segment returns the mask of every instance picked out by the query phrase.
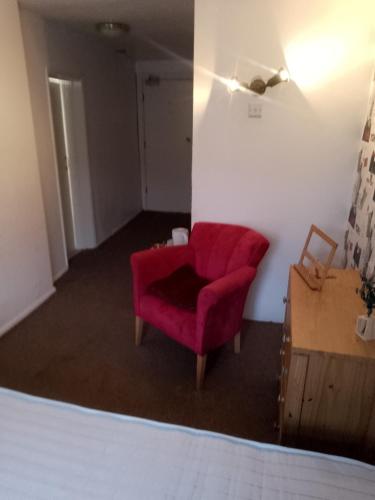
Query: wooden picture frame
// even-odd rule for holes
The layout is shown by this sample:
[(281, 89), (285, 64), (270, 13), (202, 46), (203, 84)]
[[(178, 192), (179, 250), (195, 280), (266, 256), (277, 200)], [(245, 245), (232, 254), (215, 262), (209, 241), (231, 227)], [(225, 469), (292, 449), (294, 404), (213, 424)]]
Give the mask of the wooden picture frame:
[[(336, 251), (338, 244), (318, 227), (313, 224), (310, 229), (298, 264), (294, 265), (295, 268), (303, 279), (312, 290), (319, 291), (322, 289)], [(309, 251), (309, 246), (311, 239), (314, 234), (321, 238), (331, 248), (325, 262), (323, 263)], [(311, 263), (309, 267), (307, 267), (303, 264), (306, 258)]]

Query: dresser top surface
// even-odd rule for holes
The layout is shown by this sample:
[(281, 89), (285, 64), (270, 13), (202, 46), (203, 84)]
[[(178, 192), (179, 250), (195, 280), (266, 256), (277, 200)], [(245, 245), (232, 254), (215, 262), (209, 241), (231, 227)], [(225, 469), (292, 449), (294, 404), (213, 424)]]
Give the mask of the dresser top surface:
[(292, 344), (294, 348), (304, 350), (325, 352), (329, 353), (375, 359), (375, 340), (366, 342), (360, 339), (355, 333), (356, 320), (359, 315), (367, 313), (365, 307), (356, 290), (361, 284), (359, 272), (351, 269), (331, 269), (321, 291), (314, 291), (310, 289), (295, 269), (291, 266), (290, 273), (290, 291), (291, 313)]

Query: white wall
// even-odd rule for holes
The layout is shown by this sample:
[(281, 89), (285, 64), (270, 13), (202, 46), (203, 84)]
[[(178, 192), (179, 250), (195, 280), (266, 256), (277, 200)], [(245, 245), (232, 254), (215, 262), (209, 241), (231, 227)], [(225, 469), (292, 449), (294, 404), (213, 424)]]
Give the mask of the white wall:
[[(349, 2), (320, 0), (308, 3), (295, 0), (235, 0), (195, 0), (194, 128), (193, 141), (193, 189), (192, 220), (208, 220), (243, 224), (257, 229), (271, 240), (271, 248), (262, 265), (245, 311), (246, 317), (262, 320), (281, 321), (283, 316), (282, 298), (286, 290), (289, 265), (297, 261), (311, 223), (317, 223), (342, 245), (348, 210), (353, 171), (357, 156), (358, 144), (366, 108), (372, 66), (368, 20), (373, 18), (372, 1)], [(258, 74), (268, 78), (272, 73), (267, 68), (278, 68), (287, 65), (295, 81), (268, 90), (263, 101), (263, 115), (262, 119), (248, 119), (248, 106), (255, 98), (245, 93), (230, 95), (220, 79), (235, 76), (248, 81)]]
[(109, 46), (92, 36), (80, 34), (54, 22), (47, 22), (46, 27), (49, 75), (82, 79), (85, 101), (89, 156), (97, 239), (97, 244), (103, 241), (141, 210), (141, 193), (137, 128), (136, 86), (134, 66), (122, 55), (118, 54)]
[(47, 75), (47, 50), (45, 40), (44, 21), (37, 15), (22, 9), (20, 13), (30, 92), (37, 149), (39, 168), (40, 172), (49, 246), (51, 265), (54, 279), (56, 279), (67, 270), (68, 266), (65, 244), (65, 240), (60, 197), (60, 191), (58, 185), (57, 169), (53, 139), (53, 132), (51, 127)]
[(1, 118), (0, 125), (0, 334), (3, 333), (45, 299), (54, 291), (52, 280), (37, 157), (25, 60), (17, 2), (13, 0), (2, 0), (0, 4), (0, 30), (1, 34), (0, 53), (1, 67), (0, 88)]
[(158, 76), (161, 78), (184, 78), (188, 79), (193, 78), (193, 61), (181, 58), (182, 59), (170, 60), (144, 60), (136, 62), (136, 69), (137, 75), (142, 75), (147, 77), (150, 74)]

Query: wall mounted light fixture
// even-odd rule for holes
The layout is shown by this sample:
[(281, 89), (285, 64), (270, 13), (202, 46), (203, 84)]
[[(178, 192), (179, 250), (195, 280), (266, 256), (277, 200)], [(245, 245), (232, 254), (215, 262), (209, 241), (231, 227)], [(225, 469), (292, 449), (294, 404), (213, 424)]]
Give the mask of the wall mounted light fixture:
[(243, 82), (239, 82), (237, 78), (228, 79), (226, 83), (228, 88), (231, 92), (234, 92), (242, 89), (251, 91), (260, 95), (263, 95), (268, 87), (273, 87), (281, 82), (285, 82), (289, 81), (289, 74), (287, 70), (281, 67), (278, 72), (274, 75), (266, 82), (260, 77), (256, 77), (249, 83)]

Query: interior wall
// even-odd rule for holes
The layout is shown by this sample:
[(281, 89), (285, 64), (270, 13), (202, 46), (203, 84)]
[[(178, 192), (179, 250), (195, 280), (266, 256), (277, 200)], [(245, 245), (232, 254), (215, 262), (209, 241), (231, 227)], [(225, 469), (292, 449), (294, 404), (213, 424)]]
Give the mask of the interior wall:
[(47, 21), (46, 28), (49, 74), (55, 76), (82, 79), (84, 92), (90, 168), (94, 206), (97, 244), (103, 241), (126, 223), (141, 210), (141, 186), (138, 147), (136, 89), (135, 72), (133, 63), (93, 36), (76, 32), (59, 23)]
[(375, 73), (374, 73), (370, 89), (370, 98), (361, 136), (359, 155), (355, 175), (355, 179), (352, 196), (352, 202), (349, 213), (348, 226), (345, 243), (346, 255), (346, 266), (360, 269), (361, 273), (369, 278), (375, 277), (375, 254), (374, 250), (375, 242), (374, 220), (375, 200), (375, 88)]
[(0, 130), (0, 268), (0, 335), (6, 331), (54, 292), (50, 263), (37, 157), (30, 98), (18, 7), (16, 0), (2, 0), (0, 4), (0, 28), (1, 34), (0, 53), (1, 67), (0, 90), (1, 113)]
[(22, 31), (31, 99), (34, 126), (45, 213), (52, 273), (55, 280), (67, 270), (68, 266), (65, 244), (64, 230), (61, 207), (60, 192), (58, 183), (57, 168), (53, 138), (53, 132), (51, 126), (47, 74), (47, 51), (45, 39), (44, 22), (39, 16), (21, 8), (20, 13)]
[[(319, 0), (308, 3), (295, 0), (237, 0), (234, 4), (225, 0), (195, 0), (195, 13), (193, 176), (192, 219), (237, 223), (252, 227), (270, 239), (271, 247), (261, 266), (246, 306), (245, 317), (261, 320), (282, 321), (284, 308), (282, 298), (286, 291), (289, 266), (298, 260), (311, 223), (315, 223), (333, 237), (340, 245), (336, 264), (342, 264), (343, 245), (353, 167), (357, 157), (358, 144), (366, 109), (373, 56), (369, 22), (374, 18), (373, 3), (369, 1), (349, 2)], [(293, 80), (268, 90), (262, 99), (243, 92), (230, 95), (222, 79), (237, 76), (242, 81), (249, 81), (258, 74), (268, 79), (281, 66), (287, 66)], [(262, 118), (248, 118), (250, 103), (262, 104)]]

